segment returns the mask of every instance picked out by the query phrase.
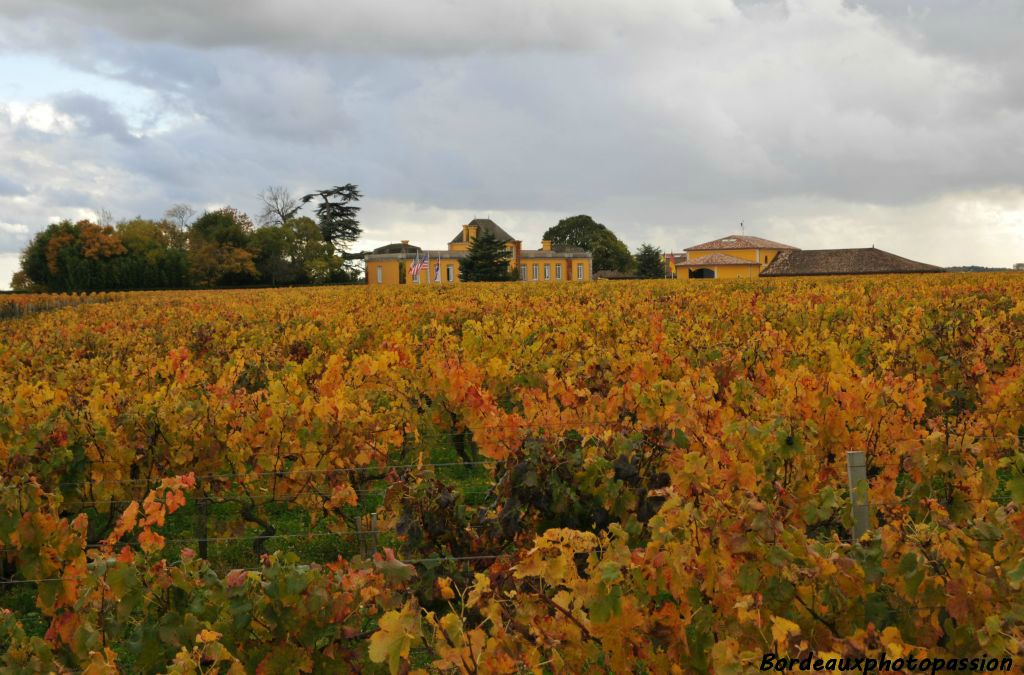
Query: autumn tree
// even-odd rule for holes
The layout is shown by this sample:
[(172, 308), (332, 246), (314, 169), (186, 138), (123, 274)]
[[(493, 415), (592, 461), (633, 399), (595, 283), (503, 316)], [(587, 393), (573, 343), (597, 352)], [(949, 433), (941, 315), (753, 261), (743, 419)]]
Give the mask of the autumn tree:
[(207, 212), (193, 223), (189, 233), (189, 245), (188, 256), (194, 284), (200, 286), (211, 286), (253, 283), (258, 277), (258, 271), (254, 263), (254, 255), (247, 249), (254, 230), (252, 222), (246, 215), (229, 206), (215, 211)]
[(101, 226), (85, 219), (74, 224), (66, 220), (51, 225), (35, 236), (21, 256), (22, 269), (30, 281), (52, 291), (72, 292), (79, 291), (107, 290), (121, 287), (115, 273), (116, 267), (111, 261), (129, 252), (112, 226)]

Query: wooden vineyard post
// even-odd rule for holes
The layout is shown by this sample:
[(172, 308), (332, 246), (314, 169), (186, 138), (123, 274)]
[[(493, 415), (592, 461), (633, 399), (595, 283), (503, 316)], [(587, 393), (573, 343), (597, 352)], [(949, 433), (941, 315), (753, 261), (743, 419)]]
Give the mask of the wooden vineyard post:
[(378, 529), (377, 512), (375, 511), (371, 513), (371, 522), (372, 542), (372, 549), (371, 553), (375, 553), (379, 550)]
[(868, 495), (868, 486), (866, 472), (866, 456), (864, 451), (849, 451), (847, 455), (847, 462), (851, 509), (851, 514), (853, 525), (853, 537), (855, 541), (860, 539), (868, 530), (870, 522), (870, 509)]

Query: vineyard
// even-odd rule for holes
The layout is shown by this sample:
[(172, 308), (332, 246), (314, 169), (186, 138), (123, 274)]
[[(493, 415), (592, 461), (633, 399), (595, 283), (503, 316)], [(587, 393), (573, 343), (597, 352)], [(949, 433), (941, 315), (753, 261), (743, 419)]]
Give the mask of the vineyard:
[[(532, 672), (750, 673), (768, 652), (794, 657), (1024, 657), (1024, 275), (949, 275), (717, 283), (470, 284), (451, 287), (342, 288), (122, 294), (0, 319), (0, 667), (17, 672), (109, 673)], [(865, 452), (872, 524), (862, 538), (853, 534), (846, 458), (849, 451)]]

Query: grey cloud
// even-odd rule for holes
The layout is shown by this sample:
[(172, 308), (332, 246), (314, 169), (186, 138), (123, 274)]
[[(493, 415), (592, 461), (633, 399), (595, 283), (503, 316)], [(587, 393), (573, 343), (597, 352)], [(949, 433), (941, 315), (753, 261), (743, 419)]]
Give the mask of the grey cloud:
[[(254, 3), (242, 15), (228, 3), (204, 2), (202, 11), (183, 3), (48, 0), (8, 1), (0, 11), (0, 31), (8, 47), (46, 53), (75, 68), (120, 80), (150, 93), (156, 106), (133, 136), (117, 103), (77, 94), (55, 98), (58, 108), (76, 119), (77, 128), (62, 137), (0, 128), (0, 142), (25, 165), (9, 176), (20, 185), (54, 185), (13, 208), (11, 217), (38, 227), (54, 214), (103, 206), (117, 214), (159, 215), (170, 203), (223, 204), (254, 210), (256, 191), (268, 184), (286, 184), (299, 191), (352, 180), (364, 187), (369, 223), (373, 204), (409, 204), (461, 213), (515, 212), (536, 236), (559, 214), (589, 212), (612, 225), (633, 245), (647, 239), (678, 248), (746, 220), (779, 239), (826, 243), (829, 226), (813, 224), (833, 210), (848, 224), (880, 212), (922, 219), (904, 229), (942, 240), (935, 210), (912, 208), (964, 195), (1020, 188), (1019, 158), (1024, 150), (1024, 103), (1012, 86), (1016, 66), (972, 37), (961, 44), (943, 23), (970, 11), (948, 2), (944, 21), (913, 21), (877, 2), (747, 0), (687, 5), (671, 2), (473, 3), (349, 3), (343, 13), (334, 2)], [(975, 15), (975, 30), (1003, 37), (1011, 14)], [(375, 232), (389, 232), (389, 223), (374, 221)]]
[(53, 207), (64, 208), (97, 208), (95, 196), (84, 190), (77, 189), (70, 187), (47, 188), (41, 196), (45, 199), (47, 204)]
[(133, 143), (138, 140), (130, 131), (124, 118), (109, 102), (87, 94), (75, 92), (61, 95), (53, 99), (54, 107), (58, 112), (66, 114), (74, 120), (77, 127), (86, 133), (96, 135), (106, 134), (120, 143)]
[(28, 190), (22, 185), (0, 174), (0, 197), (7, 196), (23, 196), (28, 194)]
[(616, 0), (562, 0), (556, 4), (542, 0), (416, 0), (350, 0), (342, 5), (328, 0), (294, 0), (286, 4), (275, 0), (254, 0), (241, 9), (236, 3), (187, 0), (169, 3), (158, 0), (91, 0), (7, 0), (0, 12), (18, 20), (43, 15), (52, 20), (104, 27), (130, 39), (161, 43), (177, 43), (203, 48), (258, 46), (265, 49), (305, 53), (311, 49), (336, 52), (399, 53), (439, 55), (534, 49), (571, 50), (604, 46), (628, 36), (638, 38), (698, 30), (733, 18), (738, 12), (730, 0), (706, 0), (700, 3), (679, 3), (662, 0), (635, 0), (627, 5)]

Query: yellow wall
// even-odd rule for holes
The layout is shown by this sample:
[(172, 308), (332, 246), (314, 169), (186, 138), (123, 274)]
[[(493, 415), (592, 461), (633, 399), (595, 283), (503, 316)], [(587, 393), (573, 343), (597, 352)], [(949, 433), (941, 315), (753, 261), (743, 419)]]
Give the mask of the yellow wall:
[(721, 253), (742, 259), (761, 263), (762, 267), (775, 258), (781, 249), (764, 249), (709, 250), (701, 250), (687, 251), (688, 259), (691, 261), (699, 260), (700, 258), (713, 253)]
[[(760, 260), (760, 265), (749, 266), (735, 265), (710, 266), (707, 268), (715, 270), (717, 279), (753, 278), (759, 276), (760, 271), (777, 256), (781, 249), (752, 249), (720, 250), (704, 250), (686, 251), (689, 262), (697, 262), (703, 257), (713, 253), (721, 253), (755, 263)], [(676, 266), (676, 278), (689, 279), (688, 273), (691, 268)]]
[[(537, 281), (577, 281), (577, 266), (583, 264), (583, 280), (591, 280), (592, 271), (590, 258), (518, 258), (519, 249), (517, 242), (509, 242), (508, 246), (515, 255), (510, 264), (511, 269), (519, 280), (520, 265), (526, 265), (527, 281), (533, 281), (533, 265), (537, 265)], [(405, 265), (405, 284), (417, 285), (407, 268), (413, 260), (386, 259), (378, 261), (368, 261), (366, 265), (367, 286), (400, 285), (399, 267)], [(431, 258), (429, 272), (430, 276), (429, 283), (426, 278), (426, 271), (420, 275), (419, 285), (442, 283), (459, 283), (459, 260), (454, 258), (449, 259), (441, 258), (441, 282), (435, 282), (433, 275), (435, 259)], [(447, 265), (452, 265), (453, 281), (447, 282)], [(545, 280), (544, 273), (545, 264), (550, 266), (550, 277)], [(381, 269), (381, 281), (378, 283), (377, 268)], [(559, 279), (557, 266), (561, 264), (561, 274)], [(462, 244), (450, 244), (451, 249)]]
[[(459, 275), (460, 271), (459, 259), (453, 259), (440, 258), (440, 280), (435, 282), (435, 271), (436, 259), (431, 258), (427, 269), (420, 273), (418, 284), (413, 279), (412, 275), (406, 272), (406, 284), (415, 285), (427, 285), (455, 283), (460, 283)], [(452, 266), (452, 282), (447, 282), (447, 267)], [(406, 261), (407, 266), (410, 263)]]
[[(731, 279), (754, 278), (759, 276), (759, 266), (755, 264), (747, 265), (710, 265), (706, 268), (715, 271), (715, 279)], [(689, 274), (690, 270), (694, 268), (678, 265), (676, 268), (676, 278), (686, 281), (703, 281), (706, 279), (690, 279)]]
[[(388, 285), (400, 285), (399, 267), (404, 265), (406, 269), (405, 283), (411, 285), (417, 285), (412, 275), (408, 273), (408, 268), (412, 260), (395, 260), (368, 261), (366, 274), (369, 286)], [(440, 259), (440, 282), (434, 281), (434, 270), (436, 259), (432, 258), (429, 264), (429, 268), (420, 273), (418, 285), (459, 283), (459, 276), (460, 268), (458, 259)], [(447, 268), (451, 264), (453, 278), (452, 282), (447, 282)], [(377, 267), (381, 267), (381, 281), (378, 282)], [(429, 272), (429, 281), (426, 279)]]
[(582, 280), (592, 280), (592, 273), (591, 266), (592, 260), (588, 258), (573, 258), (569, 261), (572, 267), (572, 280), (576, 281), (581, 279), (577, 278), (577, 264), (583, 264), (583, 269), (584, 275)]
[(747, 260), (753, 261), (757, 262), (757, 251), (754, 249), (739, 249), (737, 250), (705, 250), (687, 251), (687, 256), (690, 261), (695, 261), (709, 254), (720, 253)]
[[(517, 279), (532, 282), (546, 282), (577, 281), (577, 264), (583, 264), (584, 280), (589, 280), (591, 272), (591, 260), (583, 258), (568, 258), (564, 259), (552, 258), (522, 258), (520, 262), (520, 266), (516, 268)], [(521, 279), (521, 268), (524, 264), (526, 268), (526, 279)], [(550, 265), (550, 278), (545, 278), (545, 265)], [(537, 278), (533, 279), (533, 265), (537, 265)], [(561, 264), (561, 272), (560, 279), (556, 266)]]
[(759, 267), (756, 265), (724, 265), (715, 267), (716, 275), (716, 279), (756, 278), (759, 274)]
[[(405, 261), (393, 260), (382, 260), (367, 263), (367, 269), (366, 273), (368, 285), (372, 286), (379, 285), (399, 285), (399, 264)], [(380, 270), (380, 274), (378, 277), (378, 270)]]

